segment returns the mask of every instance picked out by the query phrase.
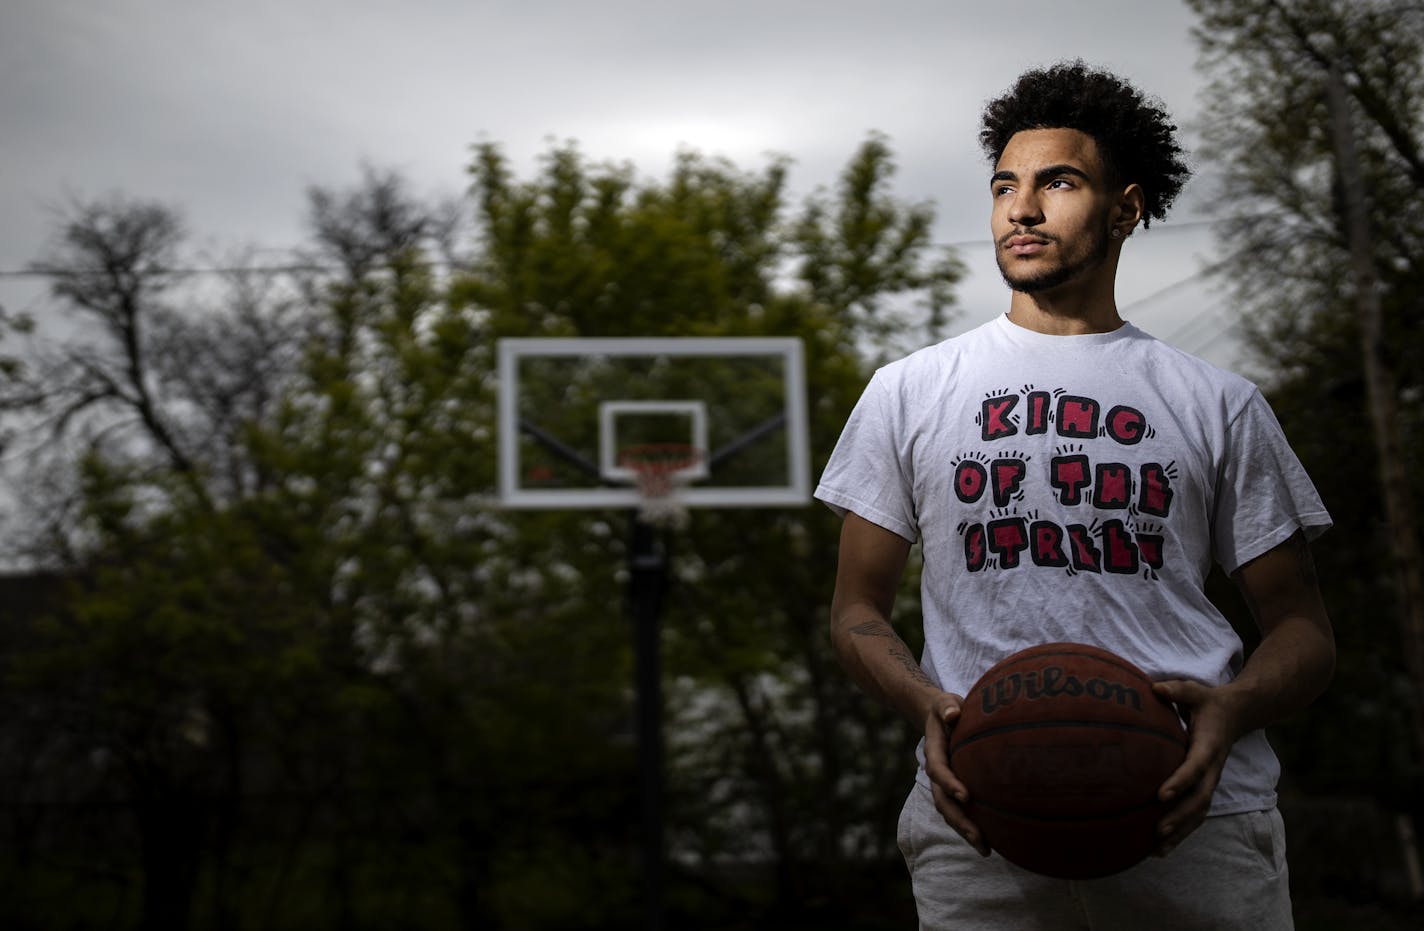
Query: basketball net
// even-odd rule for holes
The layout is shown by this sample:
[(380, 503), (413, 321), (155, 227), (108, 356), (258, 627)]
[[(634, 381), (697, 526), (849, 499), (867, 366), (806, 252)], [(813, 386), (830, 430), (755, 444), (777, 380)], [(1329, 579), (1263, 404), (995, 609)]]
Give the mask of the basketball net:
[(636, 486), (640, 494), (639, 519), (653, 526), (678, 529), (686, 525), (688, 518), (687, 506), (679, 499), (679, 490), (688, 483), (687, 472), (701, 461), (702, 453), (690, 444), (672, 443), (634, 445), (620, 452), (618, 464), (634, 472)]

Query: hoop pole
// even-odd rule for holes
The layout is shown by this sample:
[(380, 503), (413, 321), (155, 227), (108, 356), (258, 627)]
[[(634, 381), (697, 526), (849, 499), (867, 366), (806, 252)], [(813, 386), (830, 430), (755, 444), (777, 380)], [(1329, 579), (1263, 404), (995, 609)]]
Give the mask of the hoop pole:
[(646, 931), (663, 931), (665, 916), (664, 891), (665, 876), (664, 797), (660, 625), (662, 600), (667, 584), (667, 549), (657, 528), (645, 521), (635, 512), (631, 519), (628, 596), (634, 627), (636, 703), (642, 830), (642, 859), (644, 888), (645, 924)]

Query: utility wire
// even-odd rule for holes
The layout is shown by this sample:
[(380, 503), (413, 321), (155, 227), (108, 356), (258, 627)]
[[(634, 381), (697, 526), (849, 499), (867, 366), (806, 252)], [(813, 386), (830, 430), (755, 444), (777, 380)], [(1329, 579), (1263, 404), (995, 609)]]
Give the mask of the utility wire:
[[(154, 269), (155, 273), (168, 275), (189, 276), (252, 273), (276, 274), (306, 272), (331, 272), (343, 270), (341, 266), (331, 263), (298, 262), (272, 264), (193, 266)], [(65, 272), (59, 269), (38, 266), (24, 269), (0, 269), (0, 278), (36, 278), (55, 277)], [(1187, 231), (1211, 225), (1217, 221), (1201, 219), (1177, 222), (1165, 227), (1149, 231), (1154, 236)], [(990, 237), (970, 240), (929, 244), (929, 248), (964, 248), (990, 246), (994, 243)], [(428, 260), (422, 264), (428, 267), (447, 267), (453, 263), (442, 260)]]
[(1225, 266), (1229, 260), (1222, 260), (1211, 264), (1189, 275), (1168, 284), (1151, 293), (1128, 304), (1120, 309), (1125, 312), (1153, 302), (1189, 285), (1196, 283), (1215, 274)]
[[(340, 265), (332, 263), (297, 262), (276, 264), (191, 266), (153, 270), (158, 274), (186, 277), (238, 274), (262, 274), (335, 273), (343, 270)], [(1170, 283), (1123, 307), (1123, 311), (1148, 310), (1163, 298), (1215, 274), (1228, 264), (1232, 257), (1227, 257)], [(1191, 333), (1203, 324), (1217, 329), (1209, 334), (1208, 346), (1229, 332), (1231, 321), (1222, 322), (1214, 305), (1206, 304), (1184, 325), (1163, 340), (1176, 346), (1190, 334), (1198, 338), (1207, 333)], [(23, 269), (0, 269), (0, 279), (54, 278), (66, 273), (62, 270), (40, 266)], [(1188, 231), (1211, 225), (1216, 221), (1203, 219), (1178, 222), (1153, 232), (1158, 234)], [(986, 238), (933, 245), (939, 248), (961, 248), (992, 246), (994, 240)], [(440, 260), (429, 260), (423, 264), (429, 267), (451, 267), (452, 263)]]
[[(167, 268), (152, 268), (151, 272), (158, 275), (187, 276), (216, 275), (251, 273), (274, 274), (306, 272), (341, 271), (340, 266), (332, 264), (298, 263), (269, 265), (223, 266), (202, 266)], [(24, 269), (0, 269), (0, 278), (53, 278), (75, 273), (66, 270), (43, 267)]]

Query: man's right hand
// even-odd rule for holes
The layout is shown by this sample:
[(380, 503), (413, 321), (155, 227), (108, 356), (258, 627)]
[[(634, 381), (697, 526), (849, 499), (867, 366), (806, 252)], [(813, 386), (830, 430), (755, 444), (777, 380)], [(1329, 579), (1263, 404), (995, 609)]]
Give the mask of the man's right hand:
[(942, 693), (934, 701), (925, 719), (925, 748), (926, 772), (930, 779), (935, 806), (949, 826), (959, 834), (982, 856), (987, 857), (991, 852), (982, 832), (967, 815), (963, 806), (969, 799), (968, 790), (948, 766), (949, 733), (959, 717), (962, 698), (950, 693)]
[(984, 857), (990, 850), (977, 826), (967, 816), (963, 807), (969, 791), (948, 767), (948, 735), (960, 713), (961, 697), (942, 690), (896, 633), (889, 620), (911, 545), (910, 541), (851, 512), (843, 523), (835, 592), (831, 610), (831, 641), (841, 662), (855, 681), (871, 696), (898, 710), (908, 721), (924, 721), (926, 764), (936, 807), (948, 824)]

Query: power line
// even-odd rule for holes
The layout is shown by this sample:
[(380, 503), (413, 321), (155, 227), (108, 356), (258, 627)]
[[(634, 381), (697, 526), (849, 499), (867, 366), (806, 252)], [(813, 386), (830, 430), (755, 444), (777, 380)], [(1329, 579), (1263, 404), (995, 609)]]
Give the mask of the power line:
[(1234, 322), (1227, 322), (1226, 325), (1221, 326), (1216, 332), (1212, 334), (1203, 342), (1198, 342), (1190, 346), (1186, 347), (1186, 351), (1195, 355), (1200, 355), (1230, 333), (1234, 327)]
[[(298, 262), (271, 264), (194, 266), (153, 269), (155, 274), (185, 277), (209, 275), (331, 273), (343, 271), (342, 267), (333, 263)], [(1123, 307), (1123, 311), (1142, 310), (1170, 295), (1216, 273), (1229, 264), (1234, 255), (1212, 263), (1188, 275), (1174, 281)], [(1201, 325), (1220, 324), (1213, 305), (1208, 304), (1164, 341), (1175, 344)], [(25, 269), (0, 269), (0, 279), (51, 278), (66, 274), (64, 270), (38, 266)], [(1213, 220), (1187, 220), (1156, 231), (1160, 233), (1182, 232), (1213, 224)], [(992, 245), (992, 238), (937, 245), (952, 248)], [(439, 260), (428, 260), (420, 264), (432, 268), (451, 268), (455, 263)], [(1232, 324), (1228, 322), (1210, 335), (1210, 342), (1214, 342), (1227, 332)], [(1192, 333), (1197, 338), (1207, 333)]]
[[(330, 272), (343, 270), (340, 266), (328, 263), (298, 262), (292, 263), (237, 265), (192, 266), (153, 269), (155, 274), (189, 276), (252, 273), (273, 274), (309, 272)], [(59, 269), (38, 266), (24, 269), (0, 269), (0, 279), (11, 279), (56, 277), (65, 273)], [(1149, 232), (1154, 236), (1188, 231), (1210, 225), (1217, 221), (1201, 219), (1178, 222)], [(969, 240), (928, 244), (933, 248), (964, 248), (990, 246), (994, 243), (991, 237)], [(428, 260), (422, 264), (428, 267), (446, 267), (452, 263), (440, 260)]]
[(1222, 260), (1166, 285), (1151, 293), (1124, 306), (1121, 310), (1126, 312), (1158, 300), (1178, 290), (1193, 284), (1216, 273), (1225, 265), (1227, 260)]
[[(146, 270), (155, 275), (190, 276), (259, 273), (267, 274), (341, 271), (340, 266), (311, 263), (289, 263), (272, 265), (216, 266), (200, 266), (169, 268), (155, 268)], [(52, 278), (75, 274), (75, 272), (54, 268), (34, 267), (25, 269), (0, 269), (0, 278)]]

